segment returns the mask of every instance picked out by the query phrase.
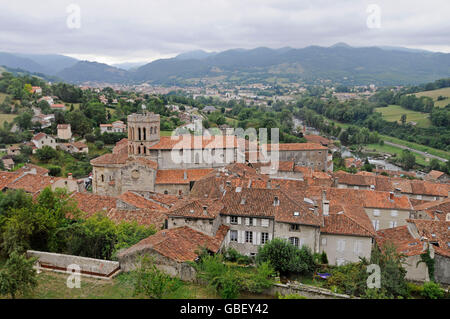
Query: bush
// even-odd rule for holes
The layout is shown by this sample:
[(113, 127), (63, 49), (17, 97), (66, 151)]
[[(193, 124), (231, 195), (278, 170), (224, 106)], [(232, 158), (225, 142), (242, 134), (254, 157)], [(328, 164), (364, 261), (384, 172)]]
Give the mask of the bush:
[(33, 268), (36, 259), (29, 259), (15, 251), (11, 253), (11, 254), (4, 267), (0, 272), (0, 295), (10, 295), (14, 300), (17, 294), (26, 294), (33, 290), (37, 285), (36, 272)]
[(105, 144), (103, 141), (99, 140), (97, 140), (96, 142), (95, 140), (95, 144), (94, 142), (96, 148), (99, 149), (103, 149), (103, 148)]
[(291, 244), (286, 240), (278, 238), (275, 238), (258, 249), (258, 253), (256, 257), (257, 263), (268, 262), (278, 271), (282, 274), (292, 273), (309, 274), (313, 272), (316, 266), (314, 260), (312, 252), (308, 247), (304, 246), (300, 249)]
[(147, 256), (143, 256), (140, 260), (140, 266), (136, 271), (135, 276), (134, 295), (143, 294), (148, 297), (154, 299), (160, 299), (168, 297), (172, 293), (177, 290), (180, 286), (180, 282), (176, 279), (171, 277), (160, 270), (155, 266), (153, 260)]
[(423, 284), (423, 289), (421, 293), (421, 294), (424, 298), (431, 299), (439, 299), (443, 298), (445, 293), (443, 289), (436, 283), (432, 281), (430, 281)]
[(59, 166), (51, 166), (47, 169), (49, 169), (49, 175), (54, 176), (60, 176), (61, 172), (61, 167)]
[(36, 155), (39, 160), (43, 162), (47, 162), (51, 160), (52, 159), (58, 159), (59, 157), (59, 155), (57, 151), (49, 146), (45, 146), (36, 151)]

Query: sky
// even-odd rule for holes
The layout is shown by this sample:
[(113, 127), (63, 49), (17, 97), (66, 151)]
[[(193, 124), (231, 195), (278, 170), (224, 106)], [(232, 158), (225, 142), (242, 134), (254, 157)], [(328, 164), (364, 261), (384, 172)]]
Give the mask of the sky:
[(7, 52), (46, 54), (64, 54), (80, 59), (111, 64), (126, 62), (148, 62), (161, 58), (168, 58), (190, 50), (220, 51), (236, 48), (253, 48), (263, 46), (273, 48), (289, 47), (300, 48), (312, 45), (329, 46), (341, 41), (353, 46), (398, 46), (450, 53), (450, 20), (448, 14), (450, 7), (450, 0), (240, 0), (128, 0), (124, 1), (86, 0), (16, 0), (12, 1), (0, 0), (0, 51)]

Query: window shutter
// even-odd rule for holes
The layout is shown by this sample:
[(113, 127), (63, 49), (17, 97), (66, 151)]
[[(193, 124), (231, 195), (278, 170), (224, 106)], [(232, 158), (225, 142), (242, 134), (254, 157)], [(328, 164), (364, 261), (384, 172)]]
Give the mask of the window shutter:
[(249, 226), (250, 222), (249, 223), (249, 218), (245, 218), (245, 225)]
[(230, 216), (226, 216), (226, 223), (229, 224), (230, 224)]
[(269, 233), (268, 238), (270, 242), (272, 239), (272, 233)]
[(253, 232), (252, 237), (253, 245), (257, 245), (257, 232)]
[(304, 245), (304, 241), (303, 238), (300, 238), (299, 241), (299, 248), (300, 248)]
[(239, 217), (238, 218), (238, 224), (241, 224), (242, 223), (241, 219), (243, 218)]
[(256, 234), (257, 238), (256, 244), (259, 245), (261, 245), (261, 232), (257, 232)]
[(226, 243), (229, 244), (230, 242), (230, 230), (228, 230), (226, 237)]
[(238, 243), (243, 243), (243, 231), (238, 230)]

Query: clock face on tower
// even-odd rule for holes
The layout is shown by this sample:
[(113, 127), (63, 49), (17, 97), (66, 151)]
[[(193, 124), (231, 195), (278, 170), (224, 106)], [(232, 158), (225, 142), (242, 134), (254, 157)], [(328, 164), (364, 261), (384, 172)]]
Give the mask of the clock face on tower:
[(140, 176), (139, 170), (136, 169), (131, 172), (131, 177), (134, 179), (138, 179)]

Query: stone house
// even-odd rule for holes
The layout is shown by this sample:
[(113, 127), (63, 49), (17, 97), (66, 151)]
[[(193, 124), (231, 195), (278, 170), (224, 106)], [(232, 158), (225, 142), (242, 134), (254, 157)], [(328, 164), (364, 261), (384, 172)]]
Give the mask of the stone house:
[(20, 147), (16, 145), (13, 145), (7, 148), (7, 155), (13, 156), (20, 155), (21, 151), (20, 153)]
[(116, 121), (110, 124), (100, 124), (100, 133), (102, 134), (106, 132), (107, 133), (122, 133), (126, 132), (127, 128), (123, 121)]
[(40, 132), (33, 137), (31, 141), (35, 146), (37, 149), (41, 149), (44, 146), (48, 146), (54, 149), (56, 149), (56, 141), (53, 137), (46, 134), (42, 132)]
[(71, 125), (69, 124), (58, 124), (57, 127), (57, 135), (58, 139), (64, 140), (68, 140), (72, 138)]
[(435, 170), (431, 170), (424, 178), (426, 180), (434, 182), (446, 183), (450, 182), (450, 176), (449, 176), (443, 172)]
[(202, 177), (212, 172), (214, 169), (191, 169), (185, 170), (175, 169), (173, 170), (158, 170), (156, 175), (155, 184), (155, 192), (164, 194), (179, 195), (188, 195), (194, 184), (198, 180)]
[(214, 236), (210, 236), (186, 226), (159, 231), (159, 232), (141, 241), (135, 245), (118, 254), (120, 266), (123, 271), (129, 271), (138, 267), (140, 262), (139, 257), (147, 255), (152, 259), (157, 268), (172, 276), (177, 277), (184, 281), (193, 281), (196, 277), (196, 272), (194, 268), (186, 262), (196, 260), (202, 248), (204, 248), (213, 253), (217, 253), (222, 249), (225, 236), (228, 230), (224, 225), (219, 228)]
[(273, 144), (266, 144), (263, 149), (267, 149), (267, 155), (270, 159), (274, 151), (275, 153), (278, 146), (278, 151), (279, 161), (292, 161), (298, 166), (302, 166), (309, 167), (313, 169), (324, 171), (328, 171), (327, 164), (328, 152), (328, 148), (319, 144), (311, 143), (292, 143), (288, 144), (279, 144), (276, 146)]
[(87, 145), (85, 143), (81, 142), (72, 142), (70, 143), (62, 143), (58, 144), (59, 148), (70, 153), (83, 153), (88, 154), (89, 150)]
[[(320, 231), (320, 251), (326, 252), (329, 264), (336, 265), (341, 265), (350, 262), (358, 262), (361, 257), (370, 258), (373, 241), (376, 235), (371, 222), (361, 206), (333, 206), (328, 209), (326, 206), (323, 210), (323, 225)], [(326, 201), (323, 205), (329, 205)]]

